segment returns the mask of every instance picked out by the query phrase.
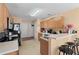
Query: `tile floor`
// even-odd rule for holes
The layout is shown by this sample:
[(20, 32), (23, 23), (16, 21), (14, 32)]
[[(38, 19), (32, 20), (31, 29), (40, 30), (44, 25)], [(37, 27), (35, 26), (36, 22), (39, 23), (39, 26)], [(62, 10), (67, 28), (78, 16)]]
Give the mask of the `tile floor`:
[(40, 42), (33, 39), (31, 40), (22, 41), (22, 46), (19, 47), (19, 54), (22, 55), (40, 55)]

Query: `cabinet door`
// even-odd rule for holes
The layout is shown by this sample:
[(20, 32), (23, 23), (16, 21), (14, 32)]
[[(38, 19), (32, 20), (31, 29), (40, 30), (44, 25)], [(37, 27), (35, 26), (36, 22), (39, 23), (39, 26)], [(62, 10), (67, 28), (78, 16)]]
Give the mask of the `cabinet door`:
[(60, 17), (60, 20), (59, 18), (55, 18), (58, 20), (52, 19), (50, 19), (43, 21), (40, 23), (42, 29), (43, 28), (50, 28), (55, 29), (59, 29), (64, 27), (64, 17)]
[(0, 18), (0, 32), (2, 32), (4, 28), (3, 27), (3, 21), (1, 17)]
[(41, 21), (40, 24), (40, 28), (44, 28), (44, 21)]
[(44, 27), (47, 28), (48, 28), (48, 20), (44, 21)]
[(57, 21), (57, 28), (63, 28), (64, 26), (64, 19), (62, 17), (61, 19)]
[(48, 21), (48, 28), (53, 28), (51, 29), (56, 28), (56, 21), (52, 19), (51, 19), (49, 20)]
[(0, 32), (4, 31), (3, 30), (3, 8), (1, 3), (0, 5)]
[(9, 17), (8, 9), (7, 8), (5, 4), (0, 4), (0, 30), (3, 30), (7, 28), (7, 17)]
[(9, 12), (7, 7), (4, 3), (3, 6), (3, 24), (5, 24), (4, 27), (5, 30), (7, 27), (7, 17), (9, 17)]
[(48, 41), (46, 41), (40, 38), (40, 51), (41, 55), (48, 55), (49, 54), (48, 51), (49, 50), (48, 45)]
[(47, 21), (48, 20), (40, 22), (41, 28), (47, 28), (47, 24), (48, 26)]
[(4, 10), (3, 15), (3, 20), (4, 18), (3, 23), (4, 25), (5, 23), (4, 28), (7, 28), (7, 9), (5, 5), (3, 5), (3, 12)]

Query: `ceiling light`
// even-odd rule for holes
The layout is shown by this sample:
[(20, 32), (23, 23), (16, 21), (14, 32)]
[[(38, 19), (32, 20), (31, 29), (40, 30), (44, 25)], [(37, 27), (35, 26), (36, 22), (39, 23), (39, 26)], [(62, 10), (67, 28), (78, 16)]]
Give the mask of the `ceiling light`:
[(32, 16), (36, 16), (38, 14), (43, 10), (40, 9), (36, 9), (32, 11), (30, 15)]

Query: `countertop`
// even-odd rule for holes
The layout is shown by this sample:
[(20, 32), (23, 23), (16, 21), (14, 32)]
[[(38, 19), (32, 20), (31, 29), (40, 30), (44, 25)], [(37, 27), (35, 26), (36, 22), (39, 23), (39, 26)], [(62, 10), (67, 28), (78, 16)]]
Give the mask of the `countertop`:
[(78, 34), (50, 34), (49, 36), (43, 37), (43, 36), (39, 38), (41, 38), (47, 41), (50, 39), (62, 39), (70, 36), (73, 37), (77, 35)]
[(16, 38), (16, 40), (5, 42), (0, 42), (0, 55), (3, 55), (11, 52), (19, 50), (18, 49), (18, 40)]

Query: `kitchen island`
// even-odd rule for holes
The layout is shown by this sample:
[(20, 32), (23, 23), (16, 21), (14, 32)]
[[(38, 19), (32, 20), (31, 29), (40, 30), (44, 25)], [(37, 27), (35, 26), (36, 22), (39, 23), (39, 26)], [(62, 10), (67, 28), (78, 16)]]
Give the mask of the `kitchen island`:
[(17, 55), (18, 53), (18, 40), (16, 38), (16, 40), (4, 42), (0, 42), (0, 55)]
[(75, 37), (76, 39), (77, 34), (50, 34), (50, 36), (42, 37), (44, 36), (40, 37), (40, 53), (43, 55), (58, 55), (59, 53), (58, 47), (60, 47), (62, 45), (66, 44), (66, 42), (74, 42)]

